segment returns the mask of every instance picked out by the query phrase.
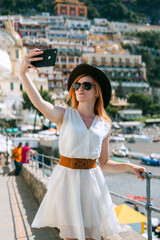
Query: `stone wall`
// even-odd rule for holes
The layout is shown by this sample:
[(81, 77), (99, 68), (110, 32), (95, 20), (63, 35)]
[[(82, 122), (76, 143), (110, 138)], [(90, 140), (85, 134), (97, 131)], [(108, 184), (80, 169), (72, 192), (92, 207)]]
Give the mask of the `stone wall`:
[(22, 175), (27, 185), (28, 185), (32, 192), (34, 196), (38, 203), (39, 205), (43, 199), (44, 195), (46, 194), (49, 180), (45, 175), (44, 177), (41, 169), (39, 169), (33, 168), (27, 164), (23, 164), (22, 173)]

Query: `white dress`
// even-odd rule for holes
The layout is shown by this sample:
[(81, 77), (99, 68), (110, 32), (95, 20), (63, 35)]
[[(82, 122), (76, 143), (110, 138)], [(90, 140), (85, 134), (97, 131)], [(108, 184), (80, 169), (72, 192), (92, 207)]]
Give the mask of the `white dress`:
[[(60, 229), (60, 238), (75, 238), (79, 240), (85, 240), (85, 238), (92, 238), (96, 240), (100, 240), (102, 235), (113, 235), (120, 232), (120, 228), (111, 199), (106, 181), (102, 172), (99, 166), (95, 168), (87, 170), (85, 169), (72, 169), (58, 165), (57, 165), (53, 171), (51, 177), (48, 187), (48, 190), (40, 206), (32, 224), (32, 227), (37, 228), (49, 226), (52, 227), (56, 227)], [(110, 128), (110, 124), (105, 120), (96, 115), (90, 128), (88, 130), (79, 113), (76, 109), (67, 108), (65, 112), (63, 122), (60, 130), (59, 141), (59, 150), (60, 154), (67, 157), (96, 159), (100, 156), (101, 148), (103, 139), (108, 135)]]

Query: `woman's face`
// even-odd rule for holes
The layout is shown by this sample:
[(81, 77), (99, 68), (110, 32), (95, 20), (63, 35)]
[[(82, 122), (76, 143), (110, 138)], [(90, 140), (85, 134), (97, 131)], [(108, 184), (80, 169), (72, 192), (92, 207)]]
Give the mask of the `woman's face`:
[[(91, 76), (85, 76), (80, 79), (79, 78), (78, 82), (76, 82), (81, 84), (78, 90), (75, 90), (76, 98), (78, 102), (83, 102), (87, 101), (87, 102), (91, 101), (95, 102), (96, 98), (96, 91), (95, 86), (93, 82), (93, 80)], [(86, 84), (88, 88), (88, 86), (90, 82), (92, 85), (90, 90), (86, 90), (84, 85), (84, 87), (82, 86), (83, 82), (85, 86)]]

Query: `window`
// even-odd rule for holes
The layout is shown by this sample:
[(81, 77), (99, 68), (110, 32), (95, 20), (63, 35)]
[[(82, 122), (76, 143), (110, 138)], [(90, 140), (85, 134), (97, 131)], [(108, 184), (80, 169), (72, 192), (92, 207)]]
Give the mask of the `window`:
[(14, 84), (12, 83), (10, 83), (10, 90), (14, 90)]
[(127, 57), (126, 62), (128, 65), (130, 62), (130, 61)]
[(134, 59), (134, 62), (137, 66), (138, 63), (138, 59)]
[(17, 48), (16, 50), (16, 59), (20, 58), (19, 57), (19, 52)]
[(56, 79), (61, 79), (61, 75), (56, 75)]
[(79, 53), (82, 51), (80, 49), (76, 49), (76, 52)]
[(62, 53), (63, 52), (66, 52), (66, 49), (65, 48), (61, 48)]
[(71, 58), (69, 58), (69, 62), (73, 62), (75, 61)]
[(111, 76), (115, 76), (114, 71), (113, 73), (112, 71)]
[(61, 87), (62, 86), (61, 82), (57, 82), (56, 85), (57, 87)]
[(23, 91), (23, 86), (21, 82), (20, 87), (20, 91)]
[(104, 57), (102, 57), (102, 63), (106, 63), (106, 58)]
[(53, 80), (54, 78), (52, 74), (48, 75), (48, 80)]

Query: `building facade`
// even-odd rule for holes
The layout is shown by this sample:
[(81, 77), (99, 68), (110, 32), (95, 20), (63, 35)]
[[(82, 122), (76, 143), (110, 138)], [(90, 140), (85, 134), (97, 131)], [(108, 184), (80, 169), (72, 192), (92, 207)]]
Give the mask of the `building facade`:
[(82, 17), (87, 18), (87, 8), (83, 2), (79, 2), (78, 0), (54, 0), (54, 15), (60, 16), (59, 15), (75, 17)]
[(120, 54), (107, 54), (107, 51), (106, 54), (102, 53), (94, 53), (86, 54), (82, 56), (82, 62), (84, 62), (98, 67), (102, 70), (111, 78), (112, 84), (113, 89), (115, 89), (121, 85), (124, 89), (124, 91), (126, 94), (131, 91), (142, 91), (147, 93), (150, 91), (150, 87), (148, 82), (146, 78), (146, 67), (144, 63), (142, 63), (142, 60), (140, 55)]

